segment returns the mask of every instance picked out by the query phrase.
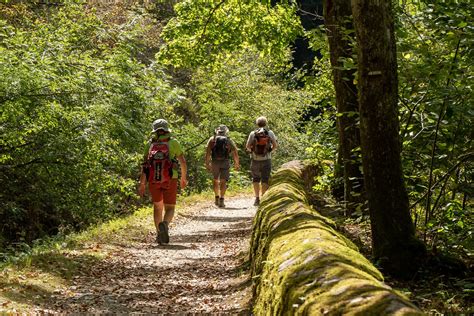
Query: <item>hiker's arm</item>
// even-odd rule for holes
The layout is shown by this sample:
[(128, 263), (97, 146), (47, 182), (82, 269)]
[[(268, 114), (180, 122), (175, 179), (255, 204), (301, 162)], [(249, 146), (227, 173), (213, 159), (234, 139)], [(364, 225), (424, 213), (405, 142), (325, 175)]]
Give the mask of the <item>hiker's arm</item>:
[(182, 189), (186, 187), (188, 182), (187, 179), (187, 164), (185, 158), (183, 154), (177, 157), (177, 158), (180, 164), (181, 172), (181, 178), (180, 185)]
[(252, 138), (253, 134), (251, 133), (248, 138), (246, 145), (246, 149), (249, 153), (250, 152), (252, 151), (253, 137)]
[(269, 134), (271, 142), (272, 147), (271, 148), (272, 152), (276, 150), (278, 147), (277, 137), (275, 135), (272, 131), (269, 131)]
[(139, 183), (138, 193), (141, 198), (145, 195), (146, 185), (148, 173), (146, 172), (146, 168), (148, 168), (148, 165), (146, 164), (151, 141), (151, 139), (145, 148), (143, 155), (143, 163), (141, 167), (141, 173)]
[(273, 138), (271, 139), (272, 145), (272, 152), (273, 152), (278, 148), (278, 144), (275, 138)]
[(211, 170), (210, 160), (211, 154), (211, 147), (209, 141), (206, 148), (205, 161), (205, 166), (207, 170)]
[(138, 193), (140, 197), (143, 197), (145, 193), (146, 185), (146, 175), (143, 168), (145, 168), (142, 166), (140, 178), (139, 182), (139, 186)]
[(234, 142), (233, 147), (232, 153), (233, 155), (234, 165), (234, 169), (238, 171), (240, 168), (240, 164), (239, 159), (238, 150)]
[(148, 144), (145, 148), (144, 152), (143, 153), (143, 162), (140, 175), (140, 182), (138, 186), (138, 195), (141, 197), (145, 196), (146, 184), (147, 173), (145, 172), (145, 168), (147, 168), (146, 163), (148, 156), (148, 152), (150, 148), (150, 144)]

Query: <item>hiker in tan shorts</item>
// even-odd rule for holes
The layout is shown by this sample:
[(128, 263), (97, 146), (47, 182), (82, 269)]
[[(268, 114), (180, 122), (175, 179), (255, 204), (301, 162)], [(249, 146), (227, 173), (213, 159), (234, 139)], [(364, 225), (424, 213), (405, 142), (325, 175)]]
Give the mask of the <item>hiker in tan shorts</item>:
[(278, 146), (276, 135), (267, 127), (267, 119), (262, 116), (256, 119), (257, 129), (250, 133), (246, 144), (246, 148), (251, 154), (251, 166), (250, 166), (255, 197), (254, 205), (257, 206), (260, 204), (260, 192), (262, 196), (269, 187), (269, 181), (272, 167), (271, 162), (272, 154)]
[(230, 176), (230, 155), (232, 155), (234, 162), (234, 169), (239, 170), (240, 166), (239, 161), (238, 150), (235, 144), (228, 135), (229, 129), (224, 125), (220, 125), (215, 131), (215, 135), (209, 139), (206, 149), (205, 162), (206, 169), (212, 173), (213, 177), (213, 188), (215, 195), (215, 205), (222, 208), (225, 207), (224, 198), (225, 200), (225, 194)]

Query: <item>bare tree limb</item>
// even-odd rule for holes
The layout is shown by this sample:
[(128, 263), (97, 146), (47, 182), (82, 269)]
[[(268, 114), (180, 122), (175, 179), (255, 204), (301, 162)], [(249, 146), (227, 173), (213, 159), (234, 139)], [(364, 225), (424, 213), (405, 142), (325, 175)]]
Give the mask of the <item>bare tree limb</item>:
[(224, 4), (227, 1), (225, 0), (221, 0), (210, 12), (204, 25), (204, 27), (200, 36), (198, 40), (194, 46), (198, 46), (204, 37), (207, 30), (207, 26), (209, 25), (211, 21), (213, 16), (220, 6)]
[(432, 190), (448, 176), (455, 170), (463, 163), (473, 157), (474, 157), (474, 152), (471, 152), (464, 154), (459, 157), (459, 161), (453, 166), (429, 188), (429, 190), (422, 195), (424, 196), (422, 196), (412, 204), (410, 205), (410, 209), (411, 209), (415, 206), (421, 201), (428, 195), (428, 192), (432, 192)]

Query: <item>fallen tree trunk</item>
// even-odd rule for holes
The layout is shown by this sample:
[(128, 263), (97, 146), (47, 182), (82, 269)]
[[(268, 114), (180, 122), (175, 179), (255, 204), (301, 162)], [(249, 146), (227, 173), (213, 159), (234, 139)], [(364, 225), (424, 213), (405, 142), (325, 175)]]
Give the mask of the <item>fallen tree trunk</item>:
[(253, 223), (253, 233), (251, 243), (251, 266), (254, 283), (254, 315), (347, 315), (422, 315), (421, 311), (401, 295), (383, 283), (383, 275), (361, 254), (353, 243), (337, 231), (333, 221), (321, 215), (308, 204), (305, 186), (309, 179), (305, 179), (309, 169), (298, 162), (293, 162), (282, 167), (272, 178), (271, 187), (265, 194)]

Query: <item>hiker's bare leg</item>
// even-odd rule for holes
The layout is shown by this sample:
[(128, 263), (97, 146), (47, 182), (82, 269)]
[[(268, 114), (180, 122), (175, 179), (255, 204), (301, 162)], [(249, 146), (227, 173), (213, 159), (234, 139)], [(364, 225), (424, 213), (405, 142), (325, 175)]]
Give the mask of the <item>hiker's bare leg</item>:
[(154, 222), (156, 229), (156, 231), (159, 231), (158, 225), (163, 219), (163, 207), (164, 209), (163, 201), (158, 201), (160, 202), (153, 202), (154, 212)]
[(226, 184), (226, 180), (225, 179), (221, 179), (219, 184), (220, 190), (220, 197), (223, 198), (224, 198), (227, 186)]
[(219, 196), (219, 180), (217, 179), (213, 179), (213, 188), (215, 195), (215, 196)]
[(253, 182), (253, 187), (256, 199), (257, 198), (259, 197), (260, 187), (260, 183), (258, 182)]
[(262, 186), (261, 192), (262, 190), (262, 196), (263, 196), (265, 192), (266, 192), (269, 187), (269, 184), (267, 183), (262, 183), (261, 187)]
[(174, 216), (175, 210), (175, 205), (169, 204), (165, 204), (164, 206), (165, 212), (164, 217), (164, 221), (168, 222), (168, 224), (171, 222)]

